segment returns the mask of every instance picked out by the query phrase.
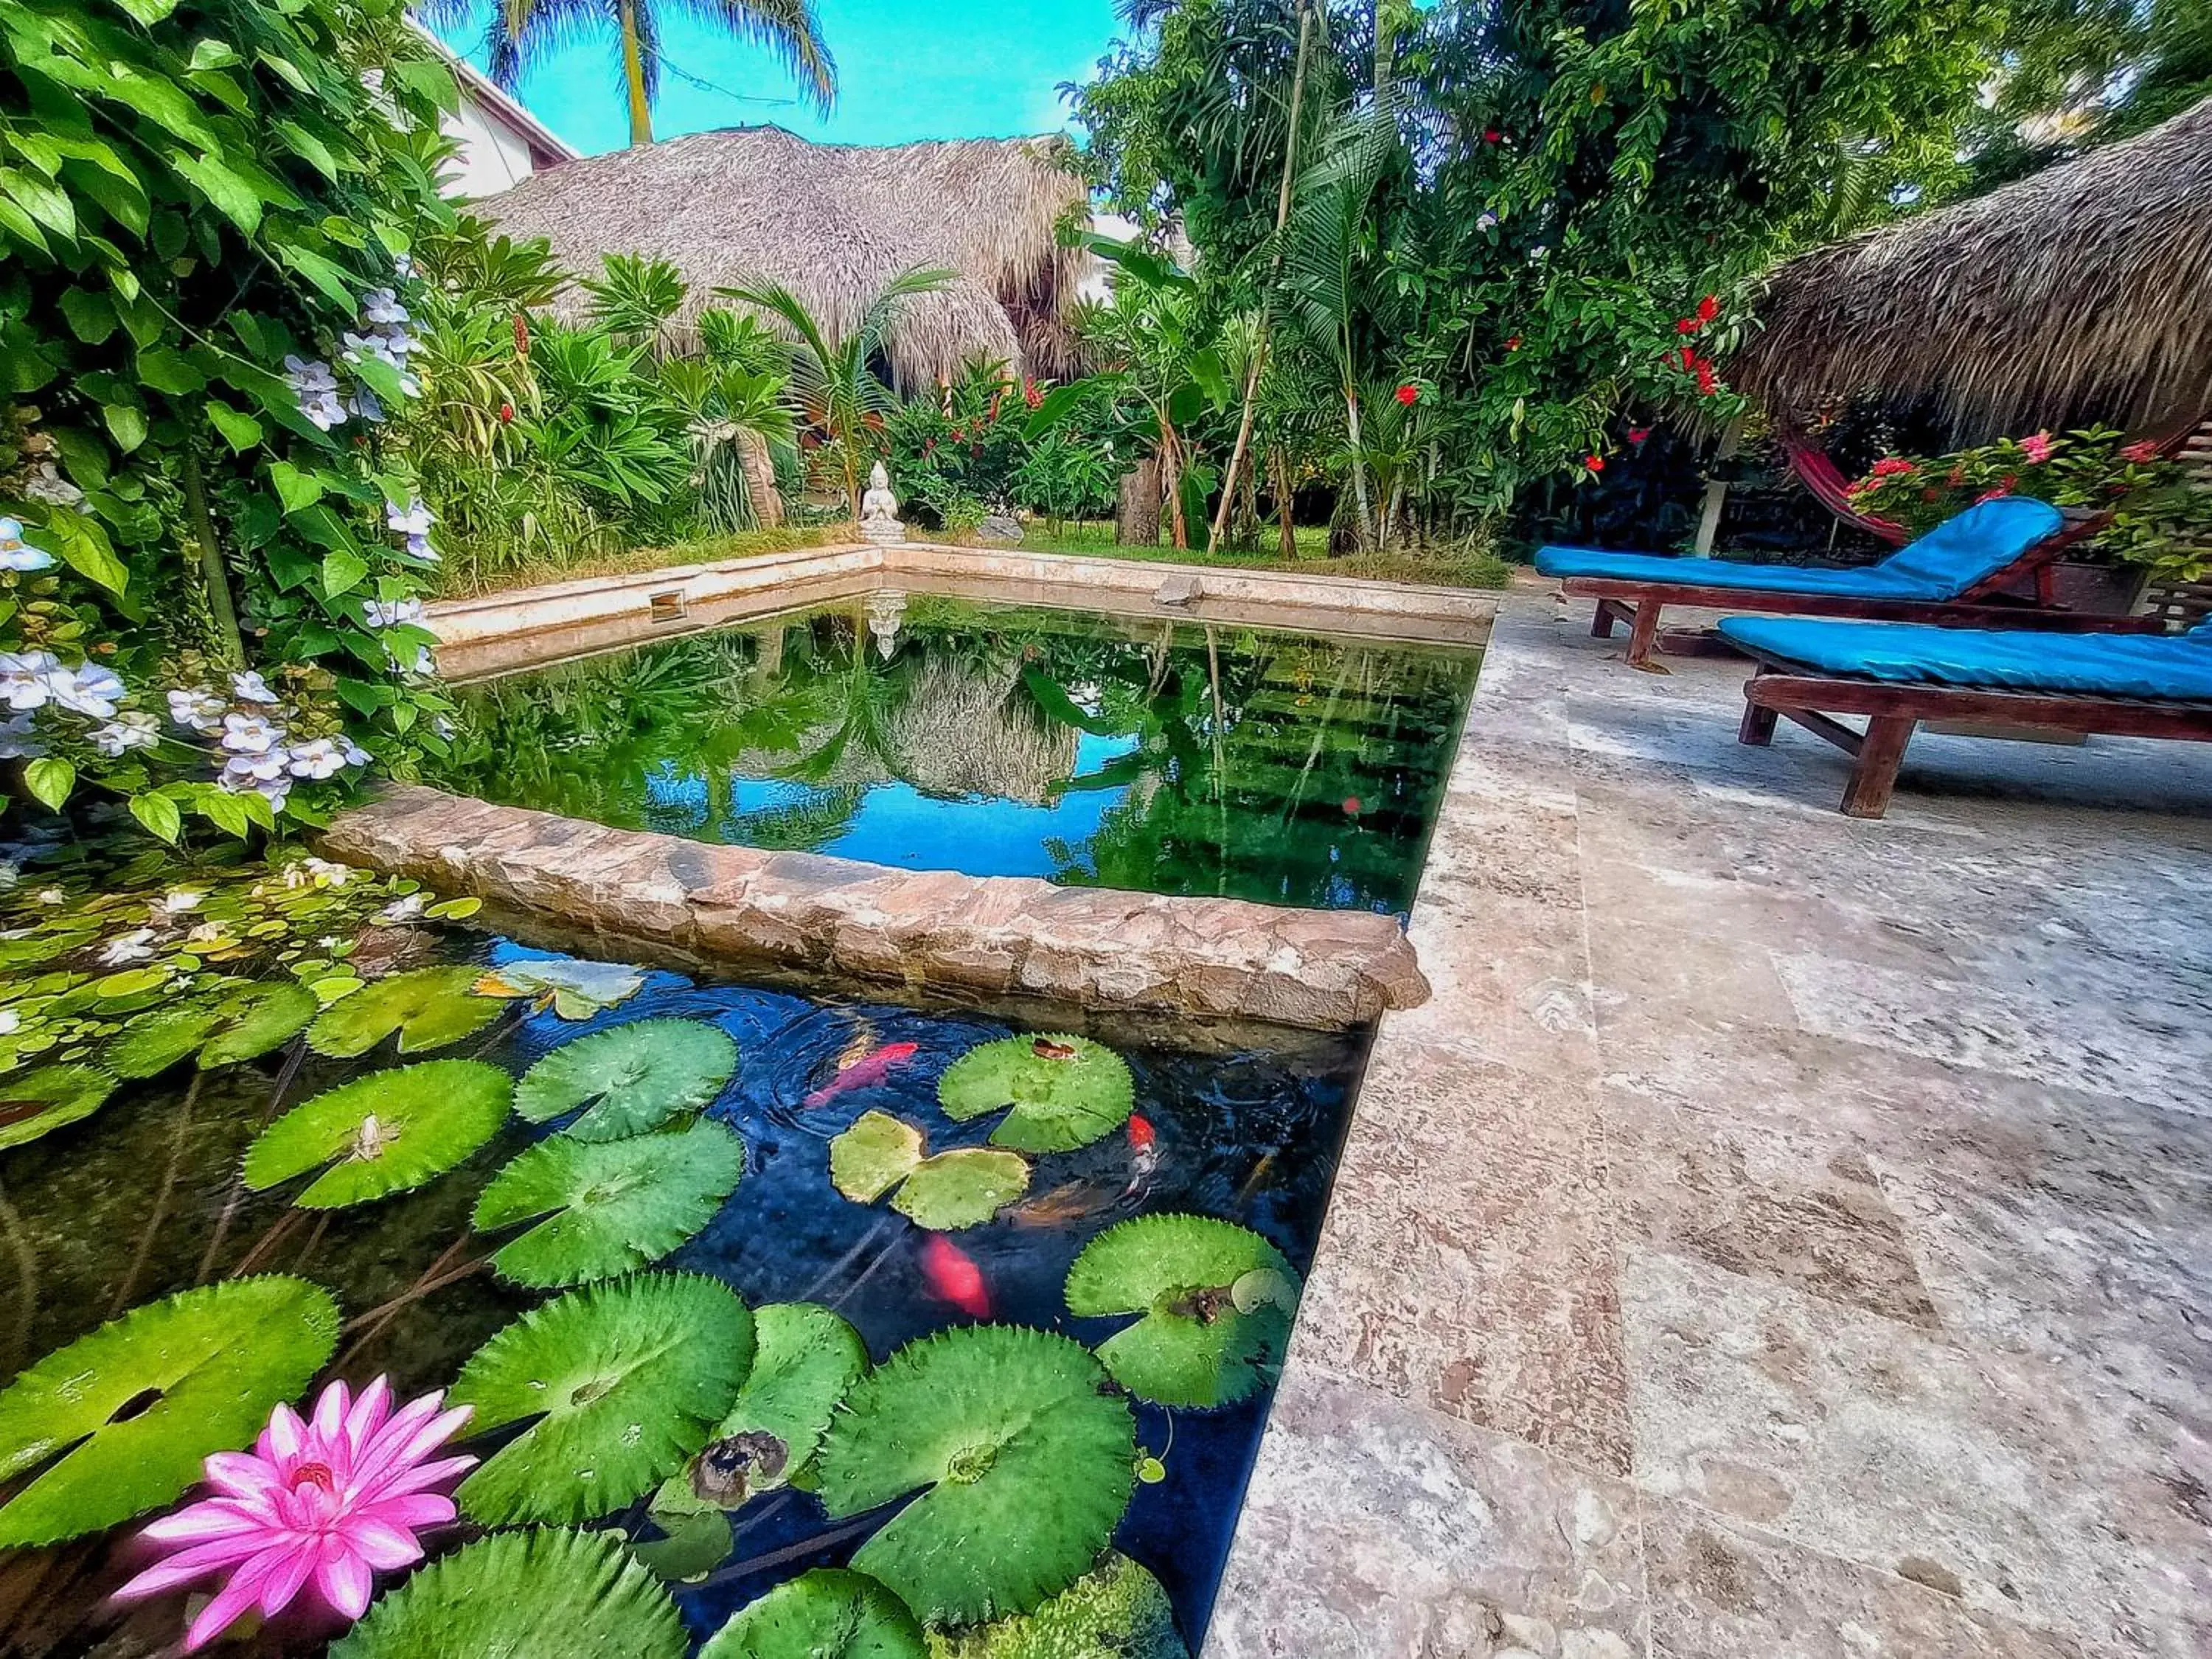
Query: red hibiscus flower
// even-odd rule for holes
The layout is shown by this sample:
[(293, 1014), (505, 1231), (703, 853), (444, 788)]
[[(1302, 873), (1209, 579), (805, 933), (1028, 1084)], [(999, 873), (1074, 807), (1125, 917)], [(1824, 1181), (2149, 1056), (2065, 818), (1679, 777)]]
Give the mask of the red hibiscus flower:
[(1627, 437), (1632, 445), (1640, 446), (1650, 437), (1652, 428), (1646, 427), (1632, 427), (1627, 430)]
[(1678, 335), (1688, 335), (1698, 331), (1700, 325), (1696, 319), (1690, 318), (1679, 318), (1676, 325)]
[(1502, 142), (1503, 135), (1499, 130), (1494, 128), (1486, 129), (1483, 137), (1484, 142), (1488, 144), (1496, 144)]
[(2021, 447), (2029, 464), (2040, 465), (2049, 460), (2053, 451), (2053, 441), (2048, 431), (2041, 431), (2021, 441)]
[(501, 425), (510, 424), (515, 417), (515, 411), (511, 403), (502, 402), (498, 410), (497, 417)]
[(1606, 466), (1606, 461), (1603, 456), (1593, 453), (1586, 458), (1584, 465), (1592, 473), (1601, 473)]
[(1915, 465), (1907, 459), (1897, 457), (1887, 457), (1876, 461), (1871, 468), (1872, 474), (1877, 477), (1909, 475), (1917, 471)]
[(1508, 351), (1516, 351), (1522, 347), (1523, 341), (1523, 336), (1516, 334), (1509, 337), (1506, 343)]
[(1717, 319), (1720, 313), (1721, 306), (1717, 295), (1708, 295), (1702, 298), (1697, 308), (1696, 316), (1700, 323), (1710, 323)]
[(2160, 447), (2155, 440), (2145, 440), (2124, 447), (2118, 453), (2122, 459), (2132, 463), (2142, 464), (2156, 460), (2160, 455)]
[(1402, 405), (1412, 406), (1418, 402), (1419, 396), (1419, 388), (1412, 383), (1400, 385), (1395, 391), (1396, 400)]

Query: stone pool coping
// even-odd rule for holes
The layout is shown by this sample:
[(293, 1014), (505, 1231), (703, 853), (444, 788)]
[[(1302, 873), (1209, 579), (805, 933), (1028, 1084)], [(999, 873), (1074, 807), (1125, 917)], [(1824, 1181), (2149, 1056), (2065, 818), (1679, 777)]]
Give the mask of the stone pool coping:
[(641, 939), (665, 942), (696, 958), (740, 969), (752, 963), (842, 977), (910, 993), (1039, 1000), (1103, 1011), (1250, 1022), (1330, 1031), (1365, 1025), (1389, 1009), (1417, 1006), (1430, 993), (1410, 944), (1395, 918), (1367, 912), (1308, 910), (1222, 899), (1056, 886), (1037, 878), (908, 871), (825, 855), (719, 845), (605, 826), (410, 785), (396, 785), (336, 818), (320, 839), (326, 855), (493, 901), (505, 911), (622, 945)]

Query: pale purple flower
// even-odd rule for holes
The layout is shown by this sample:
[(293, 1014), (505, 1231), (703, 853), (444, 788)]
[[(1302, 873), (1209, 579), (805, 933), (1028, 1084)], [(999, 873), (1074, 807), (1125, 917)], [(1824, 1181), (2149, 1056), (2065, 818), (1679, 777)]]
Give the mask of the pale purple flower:
[(410, 314), (392, 288), (380, 288), (369, 291), (363, 298), (362, 317), (367, 322), (381, 325), (405, 325), (411, 320)]
[(172, 689), (166, 694), (171, 718), (178, 725), (197, 732), (205, 733), (216, 730), (228, 707), (222, 699), (204, 687)]
[(49, 672), (50, 696), (56, 705), (78, 714), (105, 720), (114, 717), (120, 700), (127, 694), (122, 680), (111, 670), (100, 665), (88, 663), (74, 668), (58, 667)]
[(154, 715), (140, 711), (127, 711), (88, 733), (90, 741), (103, 754), (115, 758), (131, 750), (150, 748), (160, 741), (158, 721)]
[(1479, 216), (1476, 222), (1476, 227), (1479, 230), (1486, 231), (1496, 228), (1500, 222), (1498, 216), (1494, 212), (1486, 211)]
[(252, 671), (233, 672), (229, 678), (234, 696), (239, 701), (273, 705), (280, 701), (276, 694), (270, 690), (261, 674)]
[(47, 651), (14, 653), (0, 652), (0, 701), (16, 710), (34, 709), (44, 706), (52, 696), (52, 677), (61, 667), (58, 658)]
[(46, 753), (45, 745), (35, 738), (33, 729), (33, 715), (27, 710), (0, 721), (0, 760), (35, 758)]
[(343, 749), (344, 763), (348, 767), (365, 766), (370, 763), (373, 758), (369, 753), (362, 749), (349, 737), (340, 738)]
[(365, 384), (357, 384), (347, 399), (344, 407), (349, 415), (373, 425), (384, 423), (386, 418), (386, 411), (374, 391)]
[(258, 714), (233, 713), (224, 715), (222, 747), (240, 756), (261, 756), (269, 754), (284, 738), (284, 727)]
[(420, 624), (426, 614), (421, 599), (410, 598), (392, 601), (368, 600), (364, 603), (364, 619), (372, 629)]
[(343, 754), (337, 744), (329, 738), (319, 737), (292, 745), (289, 751), (288, 769), (293, 777), (319, 780), (331, 776), (346, 764)]
[(334, 372), (329, 364), (288, 355), (284, 361), (287, 376), (304, 416), (320, 429), (326, 431), (343, 422), (346, 415), (339, 399)]
[(23, 540), (24, 526), (13, 517), (0, 517), (0, 569), (20, 573), (31, 573), (51, 568), (56, 562), (52, 554)]
[(274, 748), (269, 751), (239, 753), (227, 757), (219, 781), (234, 793), (255, 788), (283, 777), (289, 763), (289, 751)]

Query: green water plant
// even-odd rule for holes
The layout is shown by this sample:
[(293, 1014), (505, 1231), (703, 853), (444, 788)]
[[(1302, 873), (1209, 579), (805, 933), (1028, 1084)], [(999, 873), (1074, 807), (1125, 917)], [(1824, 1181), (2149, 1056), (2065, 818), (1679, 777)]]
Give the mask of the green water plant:
[(496, 1175), (477, 1200), (472, 1223), (478, 1231), (491, 1232), (535, 1219), (536, 1224), (498, 1250), (492, 1259), (495, 1272), (511, 1282), (541, 1288), (562, 1287), (634, 1271), (671, 1253), (707, 1225), (738, 1183), (746, 1162), (744, 1143), (732, 1130), (700, 1120), (678, 1130), (596, 1142), (556, 1134), (524, 1151)]
[(119, 1076), (134, 1079), (149, 1078), (190, 1057), (202, 1071), (258, 1057), (287, 1042), (316, 1017), (321, 1006), (313, 994), (297, 982), (283, 981), (241, 986), (149, 1012), (133, 1021), (107, 1051), (107, 1063)]
[(939, 1083), (939, 1104), (951, 1117), (963, 1121), (999, 1110), (1007, 1110), (990, 1138), (994, 1146), (1035, 1153), (1073, 1151), (1097, 1139), (1125, 1123), (1133, 1107), (1133, 1082), (1127, 1062), (1111, 1049), (1079, 1035), (1054, 1034), (1002, 1038), (967, 1051), (946, 1068)]
[(689, 1644), (675, 1606), (648, 1571), (629, 1558), (617, 1533), (541, 1528), (495, 1534), (469, 1544), (417, 1571), (373, 1605), (365, 1617), (331, 1648), (331, 1659), (683, 1659)]
[(503, 1069), (483, 1061), (446, 1059), (379, 1072), (330, 1089), (292, 1109), (261, 1133), (245, 1154), (243, 1177), (248, 1190), (261, 1191), (317, 1170), (320, 1174), (294, 1201), (301, 1208), (328, 1209), (372, 1201), (422, 1185), (458, 1164), (491, 1139), (507, 1116), (514, 1086)]
[(185, 1291), (135, 1309), (38, 1361), (0, 1393), (0, 1481), (21, 1484), (0, 1511), (0, 1547), (41, 1546), (102, 1529), (167, 1502), (199, 1478), (204, 1456), (251, 1442), (275, 1405), (300, 1395), (336, 1348), (338, 1308), (328, 1291), (301, 1279), (272, 1276), (231, 1280)]
[(488, 970), (477, 982), (478, 994), (529, 998), (536, 1009), (550, 1009), (559, 1018), (570, 1021), (586, 1020), (635, 995), (644, 987), (644, 971), (634, 965), (580, 959), (556, 958), (510, 961)]
[(1166, 1406), (1206, 1408), (1241, 1401), (1273, 1380), (1279, 1369), (1298, 1295), (1297, 1279), (1280, 1251), (1257, 1233), (1218, 1219), (1182, 1214), (1136, 1217), (1109, 1229), (1090, 1242), (1071, 1267), (1065, 1290), (1068, 1309), (1079, 1318), (1140, 1314), (1141, 1317), (1100, 1345), (1097, 1355), (1119, 1383), (1139, 1397)]
[(1171, 1601), (1156, 1576), (1120, 1553), (1110, 1553), (1098, 1567), (1034, 1610), (960, 1632), (927, 1633), (929, 1659), (1189, 1659), (1188, 1650), (1176, 1628)]
[(580, 1140), (617, 1139), (658, 1127), (680, 1114), (696, 1111), (712, 1102), (737, 1072), (738, 1048), (725, 1032), (703, 1022), (675, 1018), (650, 1018), (625, 1024), (577, 1038), (555, 1049), (531, 1066), (517, 1088), (516, 1109), (527, 1121), (542, 1124), (586, 1107), (566, 1132)]
[(831, 1179), (840, 1194), (855, 1202), (872, 1203), (893, 1188), (892, 1206), (923, 1227), (937, 1231), (955, 1231), (983, 1224), (1027, 1190), (1030, 1171), (1027, 1161), (1013, 1152), (981, 1148), (961, 1148), (927, 1156), (923, 1132), (906, 1121), (872, 1109), (832, 1140), (830, 1149)]
[(751, 1367), (755, 1344), (751, 1316), (741, 1301), (718, 1280), (696, 1274), (647, 1273), (586, 1286), (530, 1311), (498, 1332), (465, 1363), (449, 1399), (474, 1407), (478, 1431), (526, 1421), (530, 1425), (470, 1474), (457, 1492), (464, 1514), (485, 1525), (583, 1522), (620, 1510), (673, 1474), (702, 1448), (735, 1400)]
[(929, 1659), (923, 1632), (911, 1612), (890, 1589), (861, 1572), (817, 1568), (780, 1585), (738, 1610), (704, 1646), (699, 1659)]
[(496, 1017), (502, 1004), (498, 999), (476, 994), (478, 971), (464, 964), (412, 969), (378, 980), (341, 998), (322, 1012), (308, 1028), (308, 1043), (317, 1053), (331, 1058), (358, 1058), (396, 1034), (398, 1052), (404, 1054), (428, 1051), (452, 1044), (483, 1029)]
[(23, 1144), (90, 1115), (106, 1102), (118, 1084), (113, 1075), (94, 1066), (58, 1062), (0, 1078), (0, 1151)]
[(854, 1385), (832, 1423), (816, 1465), (820, 1496), (831, 1517), (852, 1516), (918, 1493), (858, 1550), (850, 1565), (889, 1586), (926, 1624), (962, 1626), (1031, 1610), (1090, 1571), (1123, 1515), (1134, 1483), (1135, 1419), (1091, 1352), (1066, 1337), (1012, 1326), (967, 1326), (911, 1342)]

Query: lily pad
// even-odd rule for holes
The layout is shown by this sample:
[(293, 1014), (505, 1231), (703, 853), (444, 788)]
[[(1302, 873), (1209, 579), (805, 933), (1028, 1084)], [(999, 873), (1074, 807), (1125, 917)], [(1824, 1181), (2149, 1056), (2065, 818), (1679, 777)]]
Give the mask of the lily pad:
[(518, 1086), (515, 1103), (519, 1113), (532, 1122), (548, 1122), (580, 1107), (589, 1107), (566, 1131), (580, 1140), (612, 1140), (657, 1127), (677, 1115), (699, 1109), (712, 1102), (735, 1073), (738, 1051), (730, 1037), (714, 1025), (678, 1018), (649, 1018), (619, 1025), (568, 1042), (533, 1064)]
[(929, 1659), (923, 1632), (908, 1609), (885, 1586), (857, 1571), (817, 1568), (779, 1586), (741, 1609), (705, 1644), (699, 1659)]
[(0, 1394), (0, 1482), (10, 1482), (46, 1465), (0, 1511), (0, 1547), (41, 1546), (109, 1527), (167, 1502), (201, 1478), (204, 1457), (252, 1442), (276, 1404), (299, 1395), (334, 1351), (340, 1319), (330, 1293), (302, 1279), (272, 1276), (225, 1281), (131, 1310), (29, 1367)]
[(821, 1496), (832, 1518), (859, 1515), (916, 1492), (920, 1493), (857, 1551), (850, 1565), (884, 1583), (927, 1624), (966, 1625), (1031, 1610), (1091, 1570), (1125, 1510), (1134, 1482), (1135, 1425), (1127, 1403), (1110, 1392), (1103, 1369), (1085, 1348), (1065, 1337), (1011, 1326), (966, 1326), (912, 1342), (854, 1386), (832, 1424), (815, 1466)]
[(447, 1046), (483, 1029), (500, 1013), (501, 1002), (473, 993), (478, 973), (474, 968), (459, 965), (415, 969), (372, 982), (326, 1007), (308, 1027), (308, 1043), (318, 1054), (334, 1058), (351, 1058), (367, 1053), (396, 1031), (399, 1053), (416, 1053)]
[(0, 1151), (36, 1139), (54, 1130), (88, 1117), (104, 1103), (118, 1085), (114, 1075), (94, 1067), (75, 1064), (54, 1064), (0, 1078)]
[(509, 1281), (540, 1288), (560, 1287), (632, 1271), (668, 1255), (706, 1226), (739, 1182), (745, 1163), (745, 1146), (736, 1133), (703, 1120), (677, 1131), (598, 1143), (556, 1134), (521, 1152), (488, 1184), (477, 1203), (472, 1224), (480, 1232), (502, 1229), (537, 1216), (546, 1218), (494, 1255), (494, 1270)]
[(1084, 1037), (1066, 1034), (1003, 1038), (971, 1049), (948, 1066), (939, 1081), (939, 1104), (954, 1120), (964, 1121), (1012, 1107), (991, 1136), (993, 1145), (1040, 1154), (1075, 1150), (1103, 1137), (1126, 1122), (1133, 1107), (1133, 1082), (1127, 1062), (1112, 1050)]
[(1140, 1320), (1102, 1343), (1097, 1352), (1116, 1380), (1139, 1397), (1166, 1406), (1205, 1408), (1243, 1400), (1276, 1377), (1287, 1342), (1297, 1293), (1297, 1278), (1279, 1250), (1258, 1234), (1224, 1221), (1187, 1214), (1141, 1216), (1111, 1227), (1090, 1242), (1071, 1267), (1065, 1288), (1069, 1311), (1081, 1317), (1140, 1313)]
[(474, 1406), (476, 1431), (532, 1419), (531, 1426), (468, 1476), (458, 1492), (460, 1505), (471, 1518), (488, 1525), (586, 1521), (618, 1510), (672, 1474), (703, 1446), (734, 1401), (750, 1370), (755, 1346), (751, 1316), (740, 1300), (718, 1281), (701, 1275), (652, 1273), (585, 1287), (532, 1310), (497, 1333), (466, 1362), (451, 1393), (451, 1403)]
[(422, 1568), (376, 1602), (356, 1626), (331, 1646), (331, 1659), (683, 1659), (690, 1643), (674, 1604), (650, 1572), (630, 1559), (616, 1533), (534, 1530), (499, 1534), (474, 1541)]
[(499, 1066), (476, 1060), (445, 1059), (375, 1073), (324, 1092), (295, 1108), (262, 1132), (246, 1153), (243, 1178), (249, 1190), (263, 1190), (320, 1167), (324, 1171), (295, 1201), (300, 1207), (327, 1210), (370, 1201), (421, 1185), (455, 1166), (491, 1139), (506, 1118), (512, 1095), (512, 1080)]
[(528, 998), (539, 1006), (549, 1006), (561, 1018), (572, 1021), (586, 1020), (635, 995), (645, 984), (644, 970), (631, 965), (571, 958), (517, 960), (493, 967), (477, 980), (476, 988), (480, 994)]
[(258, 1057), (281, 1046), (314, 1019), (320, 1004), (303, 985), (284, 981), (246, 986), (147, 1014), (134, 1020), (108, 1051), (108, 1064), (123, 1078), (149, 1078), (196, 1054), (201, 1070)]
[(870, 1202), (896, 1186), (892, 1207), (932, 1231), (955, 1231), (985, 1223), (1027, 1189), (1030, 1171), (1026, 1161), (1013, 1152), (981, 1148), (956, 1149), (924, 1158), (922, 1132), (902, 1121), (872, 1109), (830, 1142), (831, 1181), (842, 1194), (857, 1202)]
[(633, 1556), (665, 1582), (697, 1583), (730, 1556), (735, 1536), (729, 1515), (716, 1506), (702, 1506), (679, 1513), (665, 1512), (656, 1507), (650, 1516), (665, 1534), (659, 1538), (633, 1539), (628, 1547)]
[(763, 1492), (783, 1487), (806, 1475), (837, 1404), (867, 1367), (867, 1350), (852, 1325), (828, 1309), (811, 1304), (775, 1304), (754, 1310), (757, 1347), (752, 1370), (734, 1405), (716, 1428), (708, 1444), (680, 1476), (666, 1483), (653, 1502), (654, 1514), (675, 1516), (708, 1508), (732, 1510)]
[(1188, 1650), (1176, 1626), (1172, 1606), (1165, 1589), (1150, 1571), (1115, 1552), (1097, 1568), (1032, 1612), (955, 1633), (928, 1632), (929, 1659), (1189, 1659)]

